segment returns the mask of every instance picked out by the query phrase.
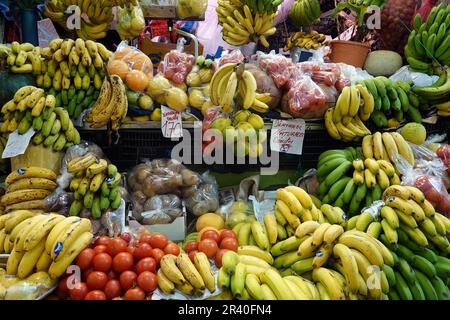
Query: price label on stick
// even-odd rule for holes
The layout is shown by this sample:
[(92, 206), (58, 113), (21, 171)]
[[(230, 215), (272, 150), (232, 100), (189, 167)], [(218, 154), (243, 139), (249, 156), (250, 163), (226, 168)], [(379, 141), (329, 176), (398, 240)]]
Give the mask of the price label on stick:
[(296, 119), (294, 120), (274, 120), (271, 131), (270, 147), (272, 151), (282, 152), (292, 154), (301, 155), (302, 151), (306, 125), (304, 119)]
[(163, 136), (167, 138), (179, 138), (183, 137), (181, 113), (175, 110), (169, 108), (165, 106), (161, 105), (161, 128)]
[(8, 158), (14, 157), (18, 155), (24, 154), (29, 144), (31, 137), (36, 133), (31, 127), (25, 134), (21, 135), (16, 130), (10, 134), (5, 148), (2, 157), (3, 159)]

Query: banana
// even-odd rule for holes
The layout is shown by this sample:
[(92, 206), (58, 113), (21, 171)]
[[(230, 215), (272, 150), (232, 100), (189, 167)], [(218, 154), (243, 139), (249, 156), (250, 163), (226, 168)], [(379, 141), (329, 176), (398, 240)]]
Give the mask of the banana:
[(249, 108), (253, 105), (255, 101), (257, 85), (256, 86), (256, 81), (253, 75), (247, 70), (245, 70), (242, 75), (242, 79), (244, 83), (245, 87), (245, 94), (243, 104), (244, 109), (248, 109)]
[(421, 204), (425, 202), (425, 197), (423, 193), (417, 188), (410, 186), (404, 186), (409, 192), (410, 194), (409, 199), (411, 199), (415, 201), (416, 203)]
[(61, 276), (65, 272), (67, 268), (84, 248), (92, 241), (93, 235), (91, 232), (85, 232), (79, 236), (71, 246), (64, 257), (64, 258), (57, 262), (54, 261), (50, 266), (48, 271), (49, 275), (53, 278), (57, 278)]
[(300, 225), (300, 221), (297, 216), (293, 214), (288, 206), (285, 202), (281, 200), (277, 200), (276, 202), (275, 209), (279, 211), (281, 213), (288, 223), (292, 228), (296, 228)]
[(257, 300), (263, 300), (264, 298), (263, 293), (261, 288), (261, 284), (259, 279), (257, 275), (251, 274), (247, 274), (246, 276), (245, 283), (245, 287), (251, 297)]
[(188, 255), (184, 253), (180, 253), (176, 259), (176, 264), (183, 275), (188, 282), (195, 288), (202, 290), (205, 288), (205, 284), (200, 274), (195, 267), (191, 260), (189, 259)]
[(7, 193), (2, 197), (1, 202), (4, 206), (12, 205), (21, 202), (34, 200), (43, 199), (52, 193), (48, 190), (40, 189), (24, 189), (22, 190), (18, 190), (13, 192)]
[(328, 228), (324, 235), (324, 242), (327, 244), (332, 244), (344, 233), (344, 229), (342, 226), (338, 225), (333, 225), (329, 228)]
[(310, 196), (306, 191), (299, 187), (295, 186), (289, 186), (284, 188), (286, 190), (294, 195), (299, 201), (303, 207), (307, 210), (311, 210), (313, 206), (313, 202)]
[(314, 268), (318, 268), (323, 266), (329, 259), (330, 258), (333, 251), (333, 245), (327, 244), (323, 244), (320, 248), (315, 255), (312, 262), (312, 267)]
[(261, 283), (269, 286), (269, 287), (275, 295), (278, 300), (291, 300), (294, 298), (292, 292), (283, 280), (283, 279), (278, 272), (272, 269), (268, 269), (262, 273), (260, 277)]
[[(414, 156), (411, 148), (407, 142), (405, 140), (400, 134), (396, 132), (393, 132), (389, 134), (394, 141), (399, 154), (413, 166), (414, 166)], [(388, 148), (387, 144), (386, 147)]]
[(25, 178), (18, 180), (8, 186), (8, 192), (12, 192), (25, 189), (42, 189), (52, 191), (56, 189), (57, 185), (54, 181), (44, 178)]
[(6, 274), (11, 275), (16, 275), (21, 260), (25, 253), (24, 251), (17, 251), (13, 248), (8, 258), (6, 268)]
[(51, 254), (53, 248), (58, 238), (62, 232), (64, 232), (71, 224), (78, 223), (82, 219), (78, 217), (68, 217), (63, 220), (54, 226), (50, 232), (47, 237), (45, 249), (48, 254)]
[(65, 258), (71, 248), (73, 243), (75, 243), (78, 237), (86, 232), (91, 232), (91, 223), (89, 219), (83, 219), (78, 222), (71, 225), (60, 234), (56, 240), (51, 252), (52, 259), (57, 262)]
[(173, 293), (175, 287), (174, 283), (167, 278), (163, 272), (161, 268), (157, 271), (158, 286), (164, 293), (169, 294)]
[(29, 251), (25, 252), (18, 266), (17, 273), (17, 277), (23, 279), (30, 275), (41, 255), (44, 252), (45, 248), (45, 239), (43, 239)]
[(67, 165), (67, 168), (70, 173), (75, 173), (80, 172), (85, 170), (96, 162), (96, 157), (92, 153), (88, 153), (88, 154), (82, 157), (75, 158), (70, 161)]
[(5, 182), (7, 185), (11, 185), (14, 182), (20, 179), (25, 178), (45, 178), (54, 181), (56, 181), (56, 174), (51, 170), (45, 168), (35, 167), (24, 167), (26, 168), (21, 168), (16, 170), (11, 173), (6, 177)]
[(36, 271), (38, 272), (43, 271), (47, 271), (49, 268), (53, 260), (52, 260), (50, 255), (45, 251), (45, 241), (44, 244), (44, 249), (41, 255), (37, 261), (36, 264)]
[(371, 213), (365, 212), (364, 211), (361, 215), (360, 214), (356, 223), (356, 230), (365, 232), (370, 223), (374, 222), (374, 218)]
[(239, 246), (237, 251), (239, 255), (244, 255), (253, 256), (261, 259), (265, 261), (271, 265), (274, 261), (272, 256), (266, 251), (262, 250), (259, 248), (255, 246)]
[(178, 285), (182, 285), (186, 283), (187, 282), (185, 278), (180, 270), (177, 266), (176, 261), (177, 260), (176, 256), (169, 254), (170, 255), (166, 255), (161, 259), (160, 263), (160, 267), (167, 278), (175, 284)]
[[(314, 281), (319, 283), (325, 288), (327, 293), (331, 300), (345, 300), (345, 295), (344, 290), (339, 282), (331, 271), (331, 270), (324, 268), (313, 269), (312, 276)], [(318, 289), (320, 293), (320, 288), (318, 288)]]
[(234, 297), (238, 298), (242, 298), (243, 292), (245, 288), (245, 282), (247, 273), (246, 270), (246, 265), (242, 263), (238, 263), (236, 266), (235, 272), (234, 273), (231, 277), (230, 284), (231, 291)]
[(367, 238), (362, 237), (352, 234), (345, 233), (340, 237), (338, 242), (343, 244), (349, 247), (349, 248), (353, 248), (363, 253), (372, 264), (379, 266), (383, 264), (383, 257), (379, 251), (376, 245), (371, 242), (367, 240)]
[(59, 223), (64, 220), (64, 216), (56, 214), (50, 214), (47, 218), (42, 221), (40, 225), (39, 225), (28, 234), (23, 247), (25, 251), (32, 250), (42, 239), (46, 238), (55, 225)]
[(331, 225), (328, 223), (323, 223), (315, 230), (312, 236), (312, 243), (311, 241), (312, 246), (316, 246), (317, 247), (321, 245), (323, 243), (324, 239), (324, 235)]
[(310, 236), (299, 245), (297, 252), (299, 257), (300, 257), (303, 259), (311, 257), (315, 255), (314, 251), (319, 247), (312, 244), (313, 238), (314, 237)]
[(253, 221), (251, 224), (251, 228), (252, 234), (257, 244), (260, 248), (264, 250), (268, 248), (269, 246), (269, 240), (261, 224), (257, 221)]
[(390, 207), (397, 209), (407, 215), (412, 215), (414, 211), (413, 207), (405, 200), (399, 197), (395, 196), (391, 196), (385, 200), (385, 204)]
[(263, 218), (266, 230), (267, 230), (267, 236), (270, 244), (275, 244), (277, 241), (278, 236), (277, 227), (277, 221), (274, 214), (270, 213), (267, 214), (263, 216), (265, 217)]

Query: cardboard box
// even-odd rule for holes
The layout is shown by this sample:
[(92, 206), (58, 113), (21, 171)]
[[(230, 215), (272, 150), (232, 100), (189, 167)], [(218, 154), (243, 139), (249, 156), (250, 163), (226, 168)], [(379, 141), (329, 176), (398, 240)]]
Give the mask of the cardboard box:
[(165, 234), (169, 240), (176, 242), (185, 240), (186, 234), (186, 215), (184, 215), (175, 219), (172, 223), (168, 224), (142, 225), (146, 228), (151, 232), (157, 232)]

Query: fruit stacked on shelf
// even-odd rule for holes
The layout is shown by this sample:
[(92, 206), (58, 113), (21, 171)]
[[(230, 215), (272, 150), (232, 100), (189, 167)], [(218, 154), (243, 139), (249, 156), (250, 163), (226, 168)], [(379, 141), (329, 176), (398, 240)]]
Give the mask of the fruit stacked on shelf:
[(207, 0), (181, 0), (176, 2), (176, 4), (177, 16), (182, 19), (191, 18), (195, 18), (200, 19), (205, 16), (204, 15), (206, 11), (207, 5)]
[(188, 87), (199, 87), (203, 85), (209, 84), (213, 76), (215, 69), (215, 65), (211, 59), (207, 59), (203, 56), (199, 56), (196, 61), (196, 63), (192, 69), (188, 74), (186, 78), (186, 83)]
[(90, 125), (91, 128), (99, 128), (111, 123), (111, 127), (113, 131), (118, 131), (122, 122), (127, 114), (128, 104), (125, 87), (120, 77), (115, 75), (105, 77), (100, 92), (99, 97), (90, 111), (86, 116), (86, 120)]
[(326, 36), (314, 30), (308, 33), (305, 33), (301, 31), (297, 32), (288, 38), (287, 44), (285, 45), (284, 49), (285, 53), (295, 47), (307, 49), (312, 49), (316, 50), (328, 44), (326, 40)]
[(421, 104), (425, 107), (428, 105), (437, 104), (439, 108), (440, 105), (446, 106), (447, 104), (447, 109), (443, 109), (448, 111), (448, 102), (450, 99), (450, 72), (447, 66), (446, 69), (442, 71), (442, 70), (439, 71), (440, 75), (438, 80), (430, 86), (424, 87), (416, 87), (411, 90), (419, 97)]
[(252, 73), (247, 70), (244, 70), (244, 65), (242, 64), (227, 63), (219, 68), (214, 74), (211, 80), (210, 87), (210, 98), (213, 105), (220, 106), (222, 107), (221, 112), (232, 113), (233, 111), (234, 101), (236, 93), (238, 93), (238, 97), (236, 97), (236, 102), (246, 110), (251, 109), (257, 112), (263, 113), (269, 111), (269, 107), (267, 104), (271, 99), (270, 94), (260, 94), (256, 92), (257, 86), (256, 80)]
[(94, 86), (90, 86), (87, 90), (80, 89), (76, 89), (72, 84), (68, 90), (62, 90), (58, 92), (52, 88), (48, 92), (56, 97), (55, 106), (60, 107), (66, 110), (70, 118), (77, 119), (81, 114), (83, 110), (92, 108), (99, 96), (99, 90), (95, 89)]
[(45, 210), (45, 198), (51, 194), (57, 187), (56, 180), (57, 176), (53, 171), (45, 168), (35, 167), (25, 167), (12, 172), (6, 177), (5, 182), (7, 186), (7, 190), (0, 200), (5, 209), (4, 211), (7, 213), (14, 210)]
[(450, 64), (450, 54), (449, 50), (450, 40), (450, 35), (447, 31), (450, 24), (450, 20), (449, 16), (450, 8), (442, 3), (433, 7), (426, 21), (423, 22), (420, 13), (415, 16), (413, 24), (414, 29), (411, 33), (404, 51), (408, 62), (411, 68), (415, 71), (429, 74), (433, 74), (436, 68)]
[(0, 300), (37, 300), (50, 291), (57, 285), (57, 279), (52, 279), (46, 271), (40, 271), (32, 274), (24, 279), (20, 279), (11, 275), (6, 274), (6, 270), (0, 267)]
[(137, 0), (133, 1), (135, 4), (126, 5), (122, 7), (117, 7), (117, 23), (115, 27), (119, 35), (122, 40), (132, 39), (140, 34), (140, 32), (144, 29), (145, 25), (145, 21), (141, 7), (137, 4)]
[(355, 86), (346, 87), (345, 86), (336, 103), (336, 106), (327, 110), (325, 114), (325, 126), (330, 136), (337, 140), (350, 141), (359, 141), (366, 135), (371, 134), (370, 130), (366, 127), (362, 121), (367, 121), (374, 109), (374, 105), (373, 98), (365, 88), (359, 84)]
[(89, 245), (93, 237), (91, 230), (91, 223), (88, 219), (84, 219), (77, 217), (65, 217), (59, 214), (52, 213), (48, 214), (38, 214), (28, 210), (19, 210), (10, 213), (6, 219), (2, 219), (4, 226), (2, 233), (7, 234), (3, 238), (4, 246), (10, 253), (7, 262), (6, 273), (10, 275), (15, 275), (21, 279), (28, 277), (33, 271), (46, 271), (54, 279), (60, 277), (83, 249)]
[(272, 35), (276, 32), (276, 28), (273, 25), (277, 13), (268, 12), (259, 13), (252, 11), (249, 6), (236, 0), (220, 0), (216, 9), (219, 19), (219, 23), (223, 28), (223, 40), (232, 45), (239, 46), (244, 45), (250, 42), (259, 40), (264, 47), (270, 47), (266, 37)]
[(148, 85), (146, 92), (153, 100), (160, 104), (168, 106), (173, 109), (181, 112), (189, 106), (189, 98), (186, 92), (188, 87), (181, 85), (176, 86), (163, 75), (159, 74), (149, 80)]
[(189, 105), (194, 108), (201, 110), (203, 115), (207, 112), (208, 109), (212, 106), (209, 95), (210, 95), (210, 87), (211, 86), (207, 85), (203, 87), (201, 87), (189, 88), (188, 91)]
[(158, 285), (157, 271), (162, 257), (168, 254), (176, 256), (180, 254), (180, 248), (173, 242), (169, 241), (165, 235), (144, 233), (136, 240), (128, 233), (122, 233), (119, 237), (111, 238), (103, 236), (96, 239), (89, 248), (85, 248), (77, 257), (74, 264), (81, 269), (81, 281), (71, 287), (71, 274), (61, 279), (57, 293), (59, 297), (75, 300), (142, 300), (151, 299), (151, 295)]
[(16, 73), (30, 73), (39, 74), (40, 58), (40, 48), (35, 46), (30, 43), (25, 43), (21, 44), (16, 41), (11, 43), (11, 47), (7, 54), (7, 64), (10, 68), (11, 72)]
[(398, 174), (398, 168), (400, 157), (407, 161), (408, 165), (414, 166), (415, 162), (414, 156), (411, 147), (401, 134), (394, 132), (387, 132), (381, 133), (376, 131), (373, 135), (365, 136), (362, 142), (362, 153), (365, 159), (373, 158), (377, 160), (384, 160), (390, 162), (396, 169)]
[[(119, 5), (119, 1), (109, 1), (106, 3), (96, 1), (84, 0), (86, 1), (78, 0), (63, 1), (61, 0), (52, 0), (46, 2), (43, 13), (53, 21), (58, 23), (63, 28), (67, 29), (68, 27), (67, 22), (71, 13), (66, 13), (69, 7), (73, 5), (77, 6), (82, 14), (88, 16), (88, 21), (82, 17), (81, 22), (81, 27), (76, 29), (78, 37), (87, 40), (96, 40), (106, 37), (110, 24), (114, 18), (112, 11), (113, 7)], [(137, 3), (137, 1), (130, 1), (133, 3)]]
[(242, 4), (248, 5), (251, 11), (251, 12), (258, 13), (272, 13), (277, 11), (278, 6), (282, 4), (284, 0), (258, 0), (254, 1), (244, 0), (236, 0), (231, 2), (238, 4), (239, 4), (240, 1)]
[(252, 158), (258, 158), (262, 153), (264, 148), (263, 144), (267, 139), (267, 132), (264, 128), (264, 120), (259, 115), (251, 113), (247, 110), (241, 110), (234, 114), (232, 119), (224, 117), (220, 117), (214, 120), (211, 124), (211, 128), (221, 134), (226, 145), (234, 145), (234, 150), (235, 154), (241, 157), (249, 156)]
[(135, 91), (126, 90), (126, 94), (128, 102), (128, 106), (131, 107), (137, 107), (143, 110), (152, 110), (153, 106), (154, 103), (152, 98), (148, 95), (144, 93), (134, 92)]
[(290, 14), (290, 18), (295, 25), (303, 27), (308, 27), (320, 21), (321, 11), (320, 4), (319, 0), (296, 0), (291, 8)]
[(372, 96), (374, 101), (374, 106), (373, 111), (370, 116), (371, 121), (379, 128), (389, 127), (388, 117), (395, 119), (399, 123), (403, 121), (407, 118), (414, 122), (421, 123), (422, 117), (418, 109), (421, 105), (421, 102), (419, 98), (410, 87), (410, 83), (403, 81), (397, 81), (395, 82), (385, 77), (380, 76), (375, 78), (362, 81), (358, 83), (366, 88)]
[(79, 132), (75, 128), (66, 110), (56, 106), (56, 98), (52, 95), (46, 95), (43, 89), (38, 88), (31, 86), (24, 86), (15, 93), (14, 98), (5, 104), (2, 108), (2, 112), (4, 115), (4, 122), (1, 129), (2, 133), (9, 133), (17, 129), (19, 134), (25, 134), (31, 127), (36, 132), (32, 139), (33, 144), (37, 145), (44, 144), (45, 147), (52, 147), (54, 151), (62, 151), (63, 149), (73, 145), (79, 144), (80, 140)]
[(108, 164), (105, 159), (100, 159), (91, 153), (89, 153), (84, 156), (75, 158), (70, 161), (67, 166), (68, 172), (76, 176), (70, 181), (70, 189), (74, 194), (75, 199), (70, 206), (69, 213), (72, 217), (78, 215), (83, 208), (90, 210), (93, 219), (100, 219), (103, 212), (109, 209), (116, 209), (120, 206), (122, 198), (118, 186), (121, 181), (121, 175), (118, 171), (116, 166), (112, 164)]

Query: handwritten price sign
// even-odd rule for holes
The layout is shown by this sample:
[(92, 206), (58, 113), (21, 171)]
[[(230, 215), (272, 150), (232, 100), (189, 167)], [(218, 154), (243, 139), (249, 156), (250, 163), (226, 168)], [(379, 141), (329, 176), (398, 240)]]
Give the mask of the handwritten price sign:
[(164, 138), (179, 138), (183, 137), (181, 113), (162, 105), (161, 108), (161, 128)]
[(301, 155), (302, 153), (303, 144), (305, 133), (306, 125), (304, 119), (297, 119), (293, 120), (274, 120), (271, 132), (271, 136), (270, 145), (272, 151), (282, 152), (292, 154)]

